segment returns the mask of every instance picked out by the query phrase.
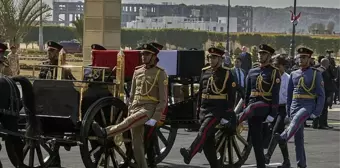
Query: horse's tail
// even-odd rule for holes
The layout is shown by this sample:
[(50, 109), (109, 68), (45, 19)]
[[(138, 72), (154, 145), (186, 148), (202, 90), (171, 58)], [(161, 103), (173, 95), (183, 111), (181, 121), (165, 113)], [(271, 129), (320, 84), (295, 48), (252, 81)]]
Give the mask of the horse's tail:
[(26, 119), (28, 119), (26, 127), (27, 131), (25, 132), (29, 135), (35, 134), (41, 131), (38, 131), (39, 127), (39, 123), (35, 115), (36, 111), (35, 104), (35, 96), (33, 91), (33, 87), (31, 83), (26, 77), (20, 76), (17, 76), (12, 78), (12, 80), (16, 82), (19, 82), (22, 88), (23, 102), (23, 104), (24, 110), (28, 118)]

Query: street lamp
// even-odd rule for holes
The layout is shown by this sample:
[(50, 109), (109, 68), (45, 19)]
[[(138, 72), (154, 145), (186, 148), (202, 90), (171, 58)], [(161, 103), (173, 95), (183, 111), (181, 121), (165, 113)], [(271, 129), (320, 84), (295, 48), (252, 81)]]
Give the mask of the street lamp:
[(43, 16), (42, 10), (43, 4), (42, 0), (40, 0), (40, 11), (41, 9), (40, 13), (41, 12), (40, 16), (40, 20), (39, 23), (40, 21), (39, 32), (39, 50), (42, 51), (44, 50), (43, 37), (43, 23), (42, 14)]
[(290, 48), (290, 53), (291, 57), (295, 57), (295, 36), (296, 30), (297, 20), (295, 19), (296, 15), (296, 0), (294, 0), (294, 5), (293, 14), (292, 14), (294, 19), (292, 23), (293, 23), (292, 36)]

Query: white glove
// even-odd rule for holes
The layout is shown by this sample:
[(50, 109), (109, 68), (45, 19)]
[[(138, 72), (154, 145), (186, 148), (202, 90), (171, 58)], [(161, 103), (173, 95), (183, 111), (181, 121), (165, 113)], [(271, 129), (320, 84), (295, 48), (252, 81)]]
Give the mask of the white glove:
[(222, 125), (226, 125), (225, 124), (229, 123), (229, 121), (225, 119), (222, 118), (220, 121), (221, 126)]
[(313, 119), (317, 118), (317, 116), (313, 114), (311, 114), (310, 118)]
[(156, 126), (154, 125), (158, 122), (156, 121), (157, 120), (152, 119), (148, 120), (145, 124), (145, 125), (154, 126)]
[(274, 118), (272, 116), (268, 116), (266, 119), (265, 123), (270, 123), (274, 121)]

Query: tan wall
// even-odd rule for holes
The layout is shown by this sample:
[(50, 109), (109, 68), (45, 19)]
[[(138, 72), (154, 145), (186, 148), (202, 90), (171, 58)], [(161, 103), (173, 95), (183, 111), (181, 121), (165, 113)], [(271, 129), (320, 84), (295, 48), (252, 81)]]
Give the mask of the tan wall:
[(102, 45), (108, 49), (119, 49), (121, 45), (121, 0), (85, 0), (84, 13), (84, 35), (83, 42), (84, 64), (91, 64), (91, 55), (90, 48), (92, 44), (98, 44)]

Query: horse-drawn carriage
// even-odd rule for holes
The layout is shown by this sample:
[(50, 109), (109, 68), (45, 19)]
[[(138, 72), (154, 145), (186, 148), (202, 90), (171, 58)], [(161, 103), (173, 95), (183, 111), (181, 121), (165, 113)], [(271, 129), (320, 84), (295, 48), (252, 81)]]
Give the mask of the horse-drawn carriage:
[[(18, 129), (9, 131), (6, 127), (0, 130), (4, 134), (15, 136), (20, 139), (20, 145), (11, 141), (5, 141), (8, 156), (13, 165), (17, 167), (43, 167), (56, 166), (60, 163), (59, 150), (61, 146), (70, 151), (72, 146), (79, 146), (82, 159), (85, 167), (92, 168), (100, 166), (106, 167), (110, 166), (117, 167), (135, 167), (133, 156), (130, 133), (126, 132), (111, 139), (102, 139), (96, 136), (90, 127), (95, 120), (103, 127), (121, 122), (127, 115), (127, 103), (129, 83), (132, 78), (133, 72), (136, 66), (140, 65), (140, 58), (139, 51), (127, 51), (108, 50), (104, 51), (92, 51), (93, 67), (75, 66), (53, 66), (58, 73), (58, 80), (34, 79), (32, 87), (32, 94), (27, 95), (27, 87), (23, 87), (24, 107), (19, 116)], [(164, 124), (156, 129), (158, 140), (154, 147), (156, 155), (156, 162), (160, 163), (169, 153), (175, 141), (178, 129), (187, 128), (193, 128), (199, 125), (196, 112), (196, 97), (193, 85), (198, 82), (205, 60), (205, 55), (204, 51), (189, 50), (191, 51), (160, 51), (159, 56), (159, 66), (164, 67), (169, 77), (169, 103), (167, 116)], [(240, 124), (238, 127), (220, 126), (216, 136), (217, 152), (223, 166), (240, 167), (247, 159), (252, 147), (246, 129)], [(190, 96), (179, 102), (173, 103), (173, 91), (172, 84), (179, 83), (190, 87)], [(81, 77), (78, 81), (68, 80), (61, 80), (62, 69), (66, 67), (81, 68)], [(90, 69), (94, 79), (90, 80), (84, 80), (84, 69)], [(38, 160), (38, 165), (33, 163)]]

